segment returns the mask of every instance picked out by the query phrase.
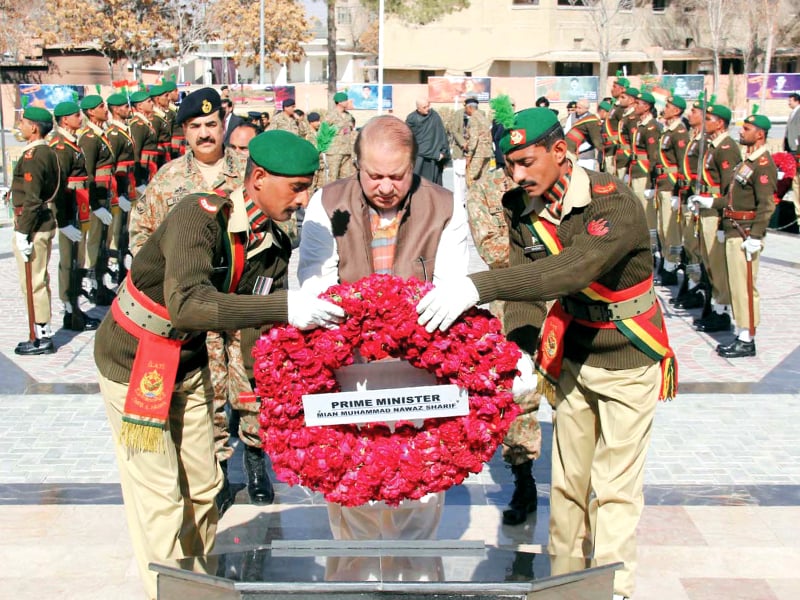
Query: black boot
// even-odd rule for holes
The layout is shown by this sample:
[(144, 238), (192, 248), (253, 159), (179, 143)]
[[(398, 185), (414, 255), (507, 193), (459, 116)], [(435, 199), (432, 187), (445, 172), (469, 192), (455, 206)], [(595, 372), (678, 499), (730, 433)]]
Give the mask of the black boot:
[(82, 331), (94, 331), (99, 327), (100, 321), (91, 317), (79, 310), (72, 309), (74, 310), (71, 312), (65, 312), (63, 322), (63, 328), (68, 330), (81, 332)]
[(677, 295), (669, 299), (669, 303), (676, 306), (684, 299), (689, 292), (688, 287), (689, 278), (686, 274), (683, 268), (684, 276), (678, 291)]
[(702, 289), (702, 293), (704, 297), (704, 303), (700, 317), (694, 319), (692, 324), (697, 325), (701, 322), (711, 318), (713, 312), (711, 302), (712, 297), (710, 284), (702, 283), (696, 287), (695, 290)]
[(228, 477), (227, 460), (219, 462), (223, 473), (223, 486), (216, 496), (215, 501), (218, 511), (220, 519), (224, 514), (232, 505), (235, 499), (231, 489)]
[(699, 285), (691, 290), (689, 290), (675, 298), (673, 304), (676, 308), (689, 309), (703, 308), (706, 304), (705, 298), (707, 293)]
[(50, 337), (41, 337), (43, 338), (38, 338), (33, 341), (29, 341), (20, 342), (16, 347), (14, 352), (18, 355), (28, 356), (32, 355), (53, 354), (55, 351), (55, 347)]
[(756, 349), (754, 341), (746, 342), (736, 338), (732, 343), (725, 345), (719, 345), (716, 350), (719, 356), (726, 358), (731, 358), (752, 357), (756, 356)]
[(536, 484), (531, 472), (532, 466), (532, 461), (527, 461), (521, 464), (512, 466), (511, 469), (515, 479), (513, 495), (508, 508), (503, 513), (503, 524), (508, 525), (517, 525), (526, 521), (528, 514), (536, 511), (538, 502)]
[(274, 499), (274, 491), (266, 469), (266, 463), (263, 451), (261, 448), (244, 445), (245, 450), (243, 458), (245, 472), (247, 476), (248, 486), (247, 484), (248, 493), (253, 504), (260, 505), (271, 504)]
[(663, 269), (661, 269), (658, 276), (656, 284), (663, 286), (674, 286), (678, 284), (677, 270), (670, 271)]
[(710, 316), (698, 322), (695, 326), (697, 331), (709, 333), (716, 332), (730, 331), (732, 326), (730, 316), (726, 313), (722, 313), (712, 312)]

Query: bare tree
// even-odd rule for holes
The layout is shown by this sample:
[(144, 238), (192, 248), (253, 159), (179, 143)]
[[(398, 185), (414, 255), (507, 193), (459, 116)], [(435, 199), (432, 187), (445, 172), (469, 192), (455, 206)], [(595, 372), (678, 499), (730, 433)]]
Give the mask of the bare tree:
[(171, 0), (171, 7), (173, 18), (173, 23), (176, 29), (175, 52), (178, 63), (178, 81), (185, 81), (184, 63), (188, 55), (196, 51), (201, 44), (217, 37), (215, 30), (210, 26), (208, 8), (211, 3), (205, 0), (194, 2), (188, 0)]

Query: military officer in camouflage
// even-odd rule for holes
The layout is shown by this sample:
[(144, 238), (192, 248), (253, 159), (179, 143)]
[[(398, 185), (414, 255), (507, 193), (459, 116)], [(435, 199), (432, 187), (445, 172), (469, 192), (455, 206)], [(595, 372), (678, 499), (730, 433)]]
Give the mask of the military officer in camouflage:
[(352, 175), (354, 171), (352, 148), (353, 144), (352, 132), (353, 127), (351, 114), (347, 110), (348, 96), (343, 92), (337, 92), (333, 98), (335, 109), (329, 112), (324, 120), (337, 129), (336, 136), (325, 154), (328, 166), (328, 176), (326, 184)]
[[(58, 271), (59, 297), (64, 306), (63, 328), (77, 331), (94, 330), (99, 326), (99, 320), (90, 317), (81, 311), (77, 301), (80, 291), (76, 283), (81, 281), (85, 249), (85, 237), (81, 229), (81, 221), (78, 215), (83, 214), (88, 224), (90, 212), (88, 200), (87, 175), (83, 153), (78, 145), (76, 134), (82, 123), (81, 110), (77, 103), (69, 101), (60, 103), (53, 109), (57, 125), (49, 144), (56, 154), (61, 171), (62, 185), (56, 201), (56, 219), (59, 230), (59, 266)], [(73, 250), (76, 254), (73, 258)]]
[(464, 150), (466, 162), (466, 184), (468, 188), (481, 178), (489, 167), (490, 160), (493, 156), (493, 150), (491, 132), (491, 123), (479, 109), (479, 102), (477, 98), (471, 97), (466, 100), (464, 110), (469, 119), (466, 129), (466, 146)]
[[(11, 190), (11, 197), (14, 213), (14, 233), (12, 245), (17, 264), (23, 297), (28, 300), (28, 283), (32, 291), (33, 319), (35, 326), (35, 339), (23, 341), (15, 347), (15, 353), (21, 355), (51, 354), (55, 352), (50, 324), (51, 316), (51, 290), (47, 271), (56, 225), (54, 203), (62, 183), (56, 154), (47, 144), (45, 138), (53, 126), (52, 115), (45, 108), (27, 106), (24, 110), (19, 125), (19, 129), (26, 144), (19, 159), (14, 167)], [(31, 281), (27, 282), (26, 263), (30, 263)]]
[[(211, 88), (202, 88), (187, 96), (181, 105), (175, 122), (184, 127), (189, 149), (186, 154), (162, 167), (148, 185), (143, 199), (137, 205), (130, 219), (131, 251), (135, 256), (172, 210), (184, 196), (206, 190), (221, 190), (228, 193), (242, 184), (247, 157), (232, 148), (223, 146), (222, 106), (219, 94)], [(239, 437), (245, 444), (245, 470), (248, 476), (248, 489), (252, 502), (260, 504), (271, 502), (274, 496), (259, 438), (258, 405), (241, 359), (241, 337), (238, 331), (209, 332), (206, 339), (211, 379), (214, 389), (214, 432), (217, 449), (217, 457), (223, 467), (224, 485), (217, 502), (221, 514), (232, 504), (233, 498), (227, 476), (228, 460), (233, 454), (233, 449), (228, 443), (230, 435), (225, 407), (228, 402), (240, 415)]]
[(760, 318), (760, 303), (756, 283), (760, 254), (770, 218), (775, 207), (774, 197), (777, 187), (777, 169), (766, 146), (766, 137), (772, 123), (765, 115), (752, 114), (744, 120), (740, 134), (740, 143), (747, 149), (744, 158), (735, 168), (725, 195), (713, 198), (712, 207), (722, 210), (722, 223), (725, 239), (724, 245), (733, 315), (737, 328), (737, 335), (731, 343), (717, 345), (716, 352), (724, 358), (752, 357), (756, 355), (755, 334)]
[[(503, 524), (516, 525), (525, 522), (529, 513), (535, 513), (537, 505), (537, 493), (535, 481), (532, 475), (533, 460), (537, 460), (541, 451), (541, 429), (536, 415), (540, 404), (540, 393), (533, 391), (515, 398), (523, 411), (512, 424), (503, 442), (502, 454), (505, 461), (510, 464), (515, 481), (515, 487), (508, 509), (503, 512)], [(507, 192), (518, 187), (503, 169), (491, 169), (467, 191), (467, 209), (468, 221), (476, 249), (483, 260), (491, 269), (508, 267), (509, 255), (508, 227), (503, 212), (502, 199)], [(504, 302), (496, 301), (490, 304), (491, 311), (504, 322)]]
[(288, 131), (306, 139), (308, 132), (308, 124), (295, 111), (296, 104), (294, 98), (289, 98), (283, 101), (282, 109), (280, 112), (276, 112), (267, 130), (272, 130), (276, 129)]

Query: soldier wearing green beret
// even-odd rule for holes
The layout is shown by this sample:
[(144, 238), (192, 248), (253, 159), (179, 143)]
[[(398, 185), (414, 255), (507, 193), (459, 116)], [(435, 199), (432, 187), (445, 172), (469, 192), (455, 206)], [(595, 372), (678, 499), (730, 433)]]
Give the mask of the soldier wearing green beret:
[(752, 114), (745, 119), (740, 132), (740, 142), (746, 149), (744, 158), (735, 168), (724, 196), (714, 198), (713, 207), (722, 210), (722, 228), (725, 236), (724, 247), (732, 308), (737, 330), (735, 338), (730, 343), (717, 345), (716, 352), (724, 358), (752, 357), (756, 355), (755, 334), (760, 318), (760, 304), (756, 282), (760, 255), (770, 219), (775, 206), (774, 198), (777, 188), (777, 169), (766, 146), (766, 138), (771, 125), (770, 120), (764, 115)]
[(619, 96), (617, 104), (622, 109), (617, 126), (615, 160), (614, 164), (616, 175), (627, 183), (630, 181), (629, 174), (629, 168), (633, 151), (631, 146), (632, 142), (632, 130), (638, 120), (634, 107), (635, 101), (638, 94), (639, 90), (630, 86)]
[[(505, 323), (509, 336), (526, 353), (518, 364), (520, 387), (537, 387), (531, 355), (536, 357), (539, 389), (554, 405), (549, 549), (554, 554), (552, 573), (570, 571), (569, 558), (582, 549), (599, 564), (622, 562), (624, 566), (615, 573), (614, 593), (621, 598), (633, 596), (636, 558), (635, 533), (643, 506), (643, 470), (657, 399), (673, 397), (676, 390), (674, 353), (669, 347), (664, 321), (652, 284), (652, 254), (643, 206), (628, 187), (610, 175), (582, 169), (569, 156), (562, 129), (549, 108), (535, 108), (519, 112), (501, 142), (508, 171), (518, 186), (503, 197), (504, 216), (509, 226), (510, 246), (509, 267), (472, 274), (436, 285), (418, 304), (419, 320), (430, 331), (447, 329), (466, 308), (495, 300), (507, 300)], [(592, 540), (592, 549), (581, 542)]]
[(337, 92), (332, 99), (336, 107), (326, 115), (325, 121), (336, 128), (336, 136), (325, 154), (328, 167), (328, 183), (350, 176), (354, 172), (352, 149), (353, 142), (352, 137), (353, 128), (352, 115), (347, 111), (348, 99), (346, 92)]
[(728, 127), (732, 116), (729, 107), (711, 102), (706, 108), (705, 125), (708, 141), (699, 178), (699, 190), (688, 199), (699, 211), (700, 246), (704, 265), (711, 284), (711, 303), (709, 312), (694, 321), (697, 331), (710, 332), (729, 331), (731, 327), (731, 302), (725, 254), (725, 246), (723, 233), (720, 227), (721, 209), (714, 206), (723, 197), (733, 178), (735, 166), (741, 161), (741, 153), (738, 146), (728, 133)]
[(138, 200), (144, 193), (145, 187), (158, 170), (158, 144), (157, 133), (149, 120), (155, 107), (152, 99), (146, 91), (137, 91), (130, 95), (130, 102), (133, 109), (133, 113), (129, 123), (130, 132), (134, 143), (135, 176), (136, 184), (136, 197), (132, 200)]
[(658, 245), (657, 226), (657, 214), (655, 203), (654, 171), (658, 160), (658, 145), (660, 133), (657, 122), (653, 116), (652, 111), (656, 101), (651, 93), (640, 90), (634, 101), (634, 113), (636, 120), (630, 130), (630, 161), (628, 167), (628, 182), (634, 192), (640, 199), (643, 205), (651, 238), (651, 247), (656, 257), (660, 256)]
[(123, 279), (126, 272), (125, 260), (128, 255), (129, 238), (128, 231), (128, 220), (133, 205), (131, 200), (136, 197), (135, 166), (135, 148), (128, 124), (130, 109), (128, 98), (125, 94), (112, 94), (106, 101), (110, 114), (106, 133), (115, 156), (114, 177), (112, 184), (112, 203), (111, 248), (115, 248), (119, 266), (117, 284)]
[(163, 86), (153, 86), (150, 90), (150, 95), (153, 100), (154, 106), (152, 115), (150, 115), (151, 124), (156, 132), (157, 144), (159, 155), (158, 163), (159, 167), (163, 165), (171, 159), (172, 124), (169, 119), (168, 115), (170, 100), (170, 91)]
[[(15, 349), (15, 354), (26, 355), (50, 354), (55, 352), (50, 324), (51, 316), (51, 291), (47, 269), (56, 227), (55, 212), (55, 202), (62, 183), (56, 154), (47, 144), (45, 138), (53, 126), (52, 114), (44, 108), (28, 106), (24, 109), (19, 125), (19, 129), (26, 144), (19, 159), (14, 167), (11, 189), (11, 198), (14, 214), (14, 233), (12, 246), (17, 263), (23, 298), (28, 301), (28, 286), (32, 292), (33, 315), (29, 315), (35, 324), (35, 338), (19, 343)], [(26, 263), (30, 263), (30, 282), (26, 274)]]
[(83, 285), (89, 300), (100, 305), (108, 305), (113, 297), (117, 283), (118, 265), (116, 256), (108, 256), (110, 238), (108, 232), (113, 220), (111, 209), (112, 196), (111, 191), (114, 174), (115, 156), (105, 132), (106, 121), (108, 120), (108, 108), (100, 95), (88, 95), (81, 100), (80, 107), (87, 119), (87, 126), (78, 139), (85, 160), (91, 213), (86, 242), (86, 250), (82, 267), (86, 272)]
[(681, 117), (686, 107), (686, 101), (679, 96), (671, 95), (667, 99), (664, 110), (665, 126), (658, 141), (658, 157), (655, 166), (656, 202), (659, 242), (663, 258), (661, 263), (659, 272), (661, 285), (677, 285), (677, 268), (681, 260), (682, 241), (679, 190), (681, 183), (680, 170), (689, 139), (689, 134)]
[(629, 97), (623, 97), (626, 89), (631, 86), (627, 78), (622, 77), (622, 71), (617, 72), (617, 79), (612, 83), (611, 94), (613, 106), (609, 109), (608, 117), (603, 120), (603, 135), (608, 144), (605, 149), (604, 155), (605, 167), (605, 171), (612, 174), (616, 173), (615, 160), (616, 149), (619, 144), (619, 125), (632, 101)]
[(186, 145), (185, 138), (182, 126), (176, 125), (177, 109), (176, 103), (179, 98), (179, 93), (177, 85), (174, 80), (169, 80), (162, 83), (162, 89), (166, 91), (167, 105), (164, 109), (165, 115), (171, 131), (170, 150), (170, 158), (174, 159), (184, 154), (186, 150)]
[(56, 200), (56, 219), (59, 230), (59, 267), (58, 271), (59, 297), (64, 306), (63, 328), (76, 331), (95, 330), (99, 325), (99, 321), (86, 315), (79, 309), (80, 282), (85, 272), (82, 268), (91, 213), (89, 202), (88, 177), (85, 165), (85, 160), (76, 135), (82, 124), (81, 110), (78, 104), (72, 101), (59, 103), (55, 108), (56, 128), (48, 144), (57, 155), (63, 183)]
[(165, 563), (177, 556), (204, 555), (213, 549), (218, 518), (215, 498), (222, 485), (222, 472), (215, 458), (211, 424), (213, 395), (205, 341), (207, 331), (246, 330), (254, 335), (243, 339), (242, 357), (252, 378), (252, 345), (262, 328), (276, 322), (288, 322), (301, 329), (334, 325), (345, 316), (341, 308), (301, 292), (287, 291), (291, 242), (273, 223), (287, 218), (306, 202), (319, 157), (313, 145), (289, 133), (277, 131), (262, 134), (251, 141), (244, 185), (229, 193), (201, 192), (183, 196), (134, 258), (128, 276), (95, 337), (95, 355), (101, 389), (115, 444), (125, 507), (138, 564), (149, 598), (156, 598), (156, 574), (148, 569), (149, 562)]

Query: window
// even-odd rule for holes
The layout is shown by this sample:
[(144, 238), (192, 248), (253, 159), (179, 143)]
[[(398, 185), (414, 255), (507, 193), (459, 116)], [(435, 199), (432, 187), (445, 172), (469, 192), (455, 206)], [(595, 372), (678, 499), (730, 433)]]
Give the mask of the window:
[(661, 13), (665, 12), (668, 4), (668, 0), (652, 0), (652, 12), (657, 13)]
[(591, 0), (558, 0), (557, 4), (558, 6), (575, 7), (586, 8), (591, 4)]
[(337, 25), (352, 25), (352, 15), (350, 7), (336, 7), (336, 19)]
[(512, 0), (512, 5), (515, 6), (538, 6), (539, 4), (539, 0)]

